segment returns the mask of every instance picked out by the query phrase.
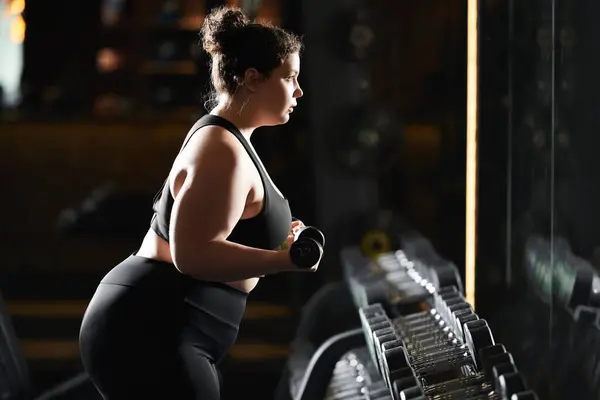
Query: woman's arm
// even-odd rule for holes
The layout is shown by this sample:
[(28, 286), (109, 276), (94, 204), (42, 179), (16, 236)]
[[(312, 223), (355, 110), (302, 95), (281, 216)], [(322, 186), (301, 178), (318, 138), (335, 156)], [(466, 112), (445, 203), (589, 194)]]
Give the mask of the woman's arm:
[(234, 243), (226, 240), (242, 215), (251, 186), (251, 181), (247, 166), (240, 154), (243, 149), (237, 139), (227, 132), (209, 127), (202, 138), (193, 138), (186, 148), (185, 161), (186, 167), (179, 172), (175, 180), (173, 190), (175, 199), (172, 211), (170, 228), (171, 250), (174, 263), (181, 272), (199, 279), (224, 282), (242, 280), (258, 276), (298, 269), (292, 264), (288, 250), (263, 250)]

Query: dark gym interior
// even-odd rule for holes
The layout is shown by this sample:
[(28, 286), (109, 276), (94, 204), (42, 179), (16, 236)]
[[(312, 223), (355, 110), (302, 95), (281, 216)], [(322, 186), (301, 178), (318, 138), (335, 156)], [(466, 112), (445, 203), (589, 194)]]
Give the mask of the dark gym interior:
[(253, 398), (281, 400), (436, 399), (595, 399), (600, 397), (600, 216), (594, 209), (600, 202), (598, 151), (600, 119), (596, 101), (600, 86), (594, 35), (600, 2), (591, 0), (406, 0), (51, 0), (0, 0), (0, 399), (102, 399), (85, 374), (79, 355), (78, 335), (84, 311), (102, 276), (138, 248), (152, 216), (152, 202), (189, 128), (207, 111), (204, 105), (210, 78), (207, 56), (197, 42), (203, 18), (215, 6), (236, 5), (259, 21), (270, 21), (303, 37), (300, 79), (304, 94), (288, 124), (258, 130), (251, 138), (271, 177), (288, 199), (295, 217), (322, 230), (327, 240), (323, 259), (316, 274), (283, 273), (265, 277), (250, 295), (237, 341), (219, 367), (222, 400)]

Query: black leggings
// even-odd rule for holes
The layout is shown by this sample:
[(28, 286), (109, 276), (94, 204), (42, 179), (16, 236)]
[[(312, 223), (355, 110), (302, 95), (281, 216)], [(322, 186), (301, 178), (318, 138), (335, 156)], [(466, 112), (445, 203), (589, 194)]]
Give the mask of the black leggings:
[[(80, 350), (83, 364), (92, 381), (105, 400), (138, 400), (152, 399), (179, 400), (218, 400), (220, 396), (219, 378), (214, 364), (224, 356), (228, 347), (235, 339), (245, 302), (245, 294), (229, 292), (234, 289), (208, 284), (189, 286), (189, 281), (180, 279), (181, 275), (169, 263), (161, 265), (140, 257), (133, 257), (126, 260), (109, 273), (98, 287), (85, 313), (80, 332)], [(207, 313), (197, 312), (198, 307), (216, 302)]]

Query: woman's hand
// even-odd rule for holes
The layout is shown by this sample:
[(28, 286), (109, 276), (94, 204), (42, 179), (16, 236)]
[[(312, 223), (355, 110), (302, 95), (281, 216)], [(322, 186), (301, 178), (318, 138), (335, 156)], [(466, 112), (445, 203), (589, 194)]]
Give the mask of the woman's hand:
[(298, 220), (296, 220), (291, 223), (291, 231), (290, 229), (291, 234), (295, 235), (298, 231), (305, 227), (305, 226), (302, 221)]
[(286, 239), (281, 245), (281, 249), (285, 250), (289, 250), (291, 246), (294, 242), (296, 239), (296, 234), (305, 226), (301, 221), (297, 220), (291, 223), (291, 225), (290, 230)]

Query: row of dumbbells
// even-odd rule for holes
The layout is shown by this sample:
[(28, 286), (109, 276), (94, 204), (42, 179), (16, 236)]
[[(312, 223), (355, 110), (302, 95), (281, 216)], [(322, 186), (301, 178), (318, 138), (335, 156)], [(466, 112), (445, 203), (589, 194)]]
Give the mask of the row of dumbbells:
[(366, 347), (362, 347), (351, 351), (345, 354), (337, 363), (334, 369), (332, 377), (328, 387), (326, 396), (324, 400), (393, 400), (381, 377), (377, 371), (369, 355)]
[(502, 345), (495, 344), (487, 322), (476, 317), (468, 318), (460, 331), (457, 326), (464, 313), (458, 311), (460, 302), (444, 301), (462, 297), (459, 292), (449, 290), (435, 294), (435, 309), (391, 319), (386, 314), (382, 306), (377, 304), (359, 310), (367, 342), (367, 347), (393, 399), (536, 399), (535, 393), (526, 390), (524, 380), (517, 371), (511, 356)]
[(377, 257), (376, 263), (372, 267), (372, 275), (368, 278), (358, 280), (356, 287), (352, 289), (359, 294), (359, 304), (365, 306), (371, 304), (384, 302), (392, 304), (397, 303), (409, 303), (423, 300), (435, 292), (435, 288), (430, 282), (425, 279), (416, 279), (412, 270), (407, 268), (399, 262), (394, 253), (386, 253)]
[(362, 287), (356, 289), (362, 293), (363, 300), (360, 304), (367, 305), (380, 302), (401, 303), (407, 303), (420, 301), (439, 290), (446, 287), (462, 287), (462, 283), (455, 267), (449, 263), (439, 265), (435, 267), (429, 267), (417, 260), (412, 261), (408, 259), (402, 251), (398, 251), (382, 254), (377, 257), (372, 279), (359, 282)]

